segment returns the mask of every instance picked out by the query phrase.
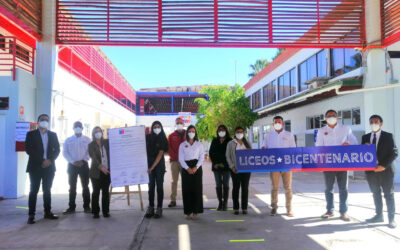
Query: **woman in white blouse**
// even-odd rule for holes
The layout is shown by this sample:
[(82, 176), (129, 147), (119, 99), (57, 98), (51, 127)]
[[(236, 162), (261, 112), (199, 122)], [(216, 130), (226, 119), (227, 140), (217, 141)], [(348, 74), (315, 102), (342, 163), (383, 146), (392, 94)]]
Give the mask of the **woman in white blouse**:
[(202, 164), (204, 160), (204, 149), (202, 143), (198, 142), (197, 132), (195, 126), (190, 125), (187, 130), (186, 136), (186, 140), (180, 144), (179, 151), (179, 161), (182, 167), (182, 189), (183, 203), (185, 218), (188, 219), (192, 218), (192, 219), (196, 220), (199, 213), (203, 213), (202, 174)]

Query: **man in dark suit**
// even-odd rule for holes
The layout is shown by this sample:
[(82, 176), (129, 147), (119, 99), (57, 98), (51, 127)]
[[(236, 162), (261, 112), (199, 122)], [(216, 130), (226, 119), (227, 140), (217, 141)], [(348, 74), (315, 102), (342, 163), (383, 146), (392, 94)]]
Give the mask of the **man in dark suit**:
[(374, 201), (376, 212), (375, 216), (365, 221), (368, 223), (372, 223), (383, 222), (383, 217), (382, 213), (383, 207), (382, 196), (381, 194), (383, 189), (383, 191), (388, 211), (389, 227), (394, 229), (397, 225), (395, 221), (394, 181), (394, 176), (395, 168), (393, 162), (397, 157), (398, 153), (392, 134), (381, 130), (383, 123), (383, 119), (378, 115), (372, 115), (369, 120), (372, 132), (367, 134), (362, 137), (362, 144), (376, 145), (377, 151), (377, 168), (373, 171), (366, 171), (366, 176), (370, 189), (373, 194)]
[(30, 180), (29, 207), (29, 213), (28, 224), (35, 224), (35, 216), (37, 196), (41, 181), (42, 183), (43, 196), (44, 204), (44, 218), (49, 219), (58, 219), (58, 217), (51, 212), (51, 189), (56, 169), (55, 166), (55, 161), (60, 152), (60, 147), (56, 133), (52, 132), (48, 130), (49, 124), (49, 115), (43, 114), (38, 117), (38, 122), (39, 128), (36, 130), (28, 132), (26, 137), (25, 144), (26, 151), (29, 156), (29, 159), (26, 172), (28, 172)]

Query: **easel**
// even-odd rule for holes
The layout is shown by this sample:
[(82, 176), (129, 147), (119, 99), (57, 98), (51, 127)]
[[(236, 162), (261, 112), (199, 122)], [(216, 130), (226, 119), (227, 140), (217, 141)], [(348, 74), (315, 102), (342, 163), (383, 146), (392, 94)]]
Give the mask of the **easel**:
[(111, 195), (114, 194), (126, 194), (127, 196), (127, 202), (129, 207), (130, 205), (130, 194), (134, 194), (138, 193), (139, 194), (141, 210), (144, 211), (143, 202), (141, 191), (141, 187), (139, 183), (138, 187), (138, 191), (130, 191), (129, 186), (125, 186), (125, 191), (121, 192), (112, 192), (112, 186), (110, 186), (110, 193), (109, 191), (110, 201), (111, 199)]

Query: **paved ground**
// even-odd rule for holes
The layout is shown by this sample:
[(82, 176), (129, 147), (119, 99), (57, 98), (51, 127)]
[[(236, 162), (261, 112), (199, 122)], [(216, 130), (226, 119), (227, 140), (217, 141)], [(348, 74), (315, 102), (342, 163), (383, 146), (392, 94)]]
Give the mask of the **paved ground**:
[[(363, 222), (367, 218), (371, 217), (374, 213), (372, 197), (364, 180), (350, 180), (349, 214), (352, 218), (351, 222), (343, 222), (336, 217), (328, 220), (322, 220), (318, 217), (325, 209), (322, 177), (322, 173), (295, 173), (293, 183), (294, 192), (293, 205), (295, 217), (291, 218), (285, 216), (285, 210), (282, 206), (278, 211), (281, 215), (274, 217), (269, 217), (270, 181), (266, 174), (252, 175), (251, 182), (249, 215), (234, 216), (231, 211), (219, 212), (212, 210), (216, 205), (213, 176), (207, 163), (204, 167), (204, 198), (205, 212), (198, 221), (188, 221), (184, 219), (180, 199), (177, 208), (164, 210), (164, 217), (160, 219), (143, 219), (143, 213), (140, 209), (137, 195), (131, 195), (132, 202), (131, 207), (127, 206), (125, 197), (121, 195), (112, 196), (111, 211), (112, 218), (93, 220), (90, 215), (79, 212), (73, 215), (63, 216), (57, 221), (43, 220), (41, 197), (38, 200), (38, 222), (34, 225), (26, 225), (27, 213), (27, 198), (0, 201), (0, 249), (142, 249), (219, 249), (223, 248), (236, 249), (373, 249), (381, 248), (388, 249), (400, 249), (400, 227), (394, 230), (386, 227), (387, 222), (376, 225), (369, 225)], [(54, 212), (60, 214), (68, 202), (65, 170), (61, 172), (59, 167), (55, 184), (55, 193), (53, 197)], [(165, 205), (169, 202), (170, 174), (168, 171), (165, 180)], [(396, 186), (396, 195), (397, 207), (400, 208), (400, 194), (398, 193), (400, 186)], [(285, 205), (283, 192), (279, 197), (279, 205)], [(81, 199), (78, 194), (78, 207), (81, 207)], [(143, 192), (146, 205), (147, 194)], [(400, 218), (397, 212), (397, 221), (400, 222)], [(239, 240), (257, 240), (249, 242)]]

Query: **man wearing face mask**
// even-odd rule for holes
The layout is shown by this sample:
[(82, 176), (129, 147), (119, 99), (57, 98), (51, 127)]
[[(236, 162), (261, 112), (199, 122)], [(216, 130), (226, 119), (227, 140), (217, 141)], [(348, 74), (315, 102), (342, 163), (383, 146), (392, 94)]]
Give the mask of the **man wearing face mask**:
[(383, 222), (383, 216), (382, 189), (386, 201), (389, 223), (389, 228), (396, 228), (395, 215), (394, 186), (394, 179), (395, 167), (393, 163), (398, 156), (398, 152), (392, 134), (381, 130), (383, 123), (382, 117), (378, 115), (372, 115), (369, 119), (372, 132), (367, 134), (362, 137), (362, 144), (373, 145), (376, 147), (377, 157), (377, 168), (373, 171), (366, 171), (366, 177), (371, 191), (373, 195), (375, 207), (376, 215), (371, 218), (366, 220), (367, 223), (376, 223)]
[(76, 188), (78, 176), (80, 177), (82, 188), (82, 195), (84, 203), (83, 206), (85, 213), (91, 213), (90, 204), (89, 177), (89, 169), (88, 162), (90, 158), (88, 151), (88, 146), (91, 141), (89, 137), (82, 135), (83, 126), (81, 122), (78, 121), (73, 124), (74, 135), (66, 139), (63, 146), (63, 154), (64, 158), (68, 161), (68, 167), (69, 183), (70, 187), (69, 192), (69, 208), (64, 211), (64, 214), (69, 214), (75, 212), (76, 205), (75, 201), (76, 197)]
[(176, 207), (177, 185), (181, 169), (181, 165), (179, 162), (179, 147), (181, 143), (185, 141), (184, 120), (179, 117), (175, 119), (176, 130), (168, 136), (168, 151), (170, 159), (171, 171), (172, 180), (171, 185), (171, 191), (170, 202), (168, 207)]
[[(333, 110), (328, 110), (325, 114), (327, 125), (318, 130), (315, 146), (327, 146), (350, 145), (357, 145), (357, 140), (353, 134), (351, 128), (338, 123), (337, 111)], [(340, 219), (344, 221), (350, 221), (350, 218), (347, 214), (348, 207), (347, 203), (348, 191), (348, 171), (324, 171), (325, 189), (325, 197), (327, 202), (326, 211), (321, 217), (326, 219), (334, 216), (334, 183), (336, 178), (339, 187), (340, 211)]]
[(38, 122), (39, 128), (36, 130), (28, 132), (26, 136), (25, 145), (26, 152), (29, 156), (29, 158), (26, 172), (29, 173), (30, 182), (29, 205), (29, 217), (27, 223), (30, 224), (35, 224), (35, 218), (37, 195), (42, 182), (42, 184), (44, 207), (44, 219), (58, 219), (58, 217), (51, 212), (51, 189), (55, 173), (55, 161), (60, 152), (60, 145), (56, 133), (48, 130), (49, 126), (49, 115), (43, 114), (38, 117)]
[[(271, 172), (270, 175), (272, 185), (271, 194), (271, 205), (272, 209), (271, 212), (271, 216), (275, 216), (277, 214), (278, 192), (279, 192), (280, 176), (282, 179), (285, 191), (286, 204), (287, 214), (289, 217), (293, 217), (292, 206), (291, 208), (292, 192), (292, 174), (289, 170), (284, 172)], [(296, 147), (295, 139), (292, 133), (284, 130), (284, 122), (282, 116), (275, 116), (273, 119), (274, 130), (266, 134), (263, 145), (262, 149), (281, 148), (285, 148)]]

